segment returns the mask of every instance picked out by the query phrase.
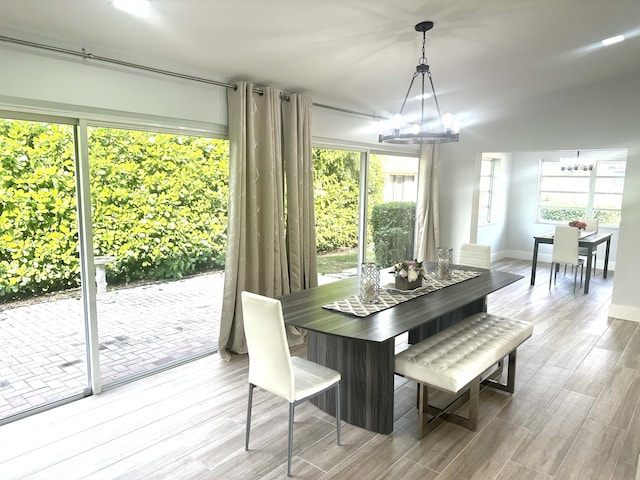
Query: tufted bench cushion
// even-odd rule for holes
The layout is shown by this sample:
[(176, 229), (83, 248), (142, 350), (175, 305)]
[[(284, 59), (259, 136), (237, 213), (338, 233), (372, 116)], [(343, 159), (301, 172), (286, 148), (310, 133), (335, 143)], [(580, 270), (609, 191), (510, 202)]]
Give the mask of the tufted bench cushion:
[(439, 389), (454, 393), (459, 391), (487, 369), (501, 360), (524, 341), (532, 335), (533, 327), (531, 323), (484, 313), (477, 313), (414, 345), (395, 356), (395, 372)]
[(421, 421), (421, 437), (424, 410), (428, 408), (427, 386), (455, 394), (470, 386), (474, 412), (470, 412), (471, 422), (463, 424), (474, 429), (477, 422), (477, 400), (479, 380), (483, 373), (509, 355), (509, 385), (503, 385), (493, 381), (487, 381), (490, 385), (513, 393), (515, 378), (515, 352), (518, 346), (532, 335), (533, 325), (529, 322), (483, 313), (477, 313), (398, 353), (395, 357), (395, 372), (416, 382), (421, 385), (424, 400), (419, 402)]

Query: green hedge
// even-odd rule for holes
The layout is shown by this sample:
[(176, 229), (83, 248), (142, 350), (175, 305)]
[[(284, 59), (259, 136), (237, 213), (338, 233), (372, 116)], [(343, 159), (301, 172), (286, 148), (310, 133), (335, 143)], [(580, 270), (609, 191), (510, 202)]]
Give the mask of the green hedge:
[[(560, 207), (556, 208), (546, 207), (540, 209), (540, 220), (563, 222), (568, 222), (573, 220), (586, 218), (588, 212), (583, 208), (566, 208)], [(620, 211), (598, 210), (596, 209), (592, 211), (592, 218), (597, 219), (601, 225), (618, 225), (620, 220)]]
[(372, 208), (371, 220), (372, 236), (374, 244), (376, 262), (382, 267), (387, 267), (404, 260), (413, 259), (414, 244), (415, 210), (416, 206), (414, 202), (389, 202), (376, 205)]
[[(317, 249), (319, 253), (358, 247), (359, 237), (359, 216), (360, 190), (359, 183), (361, 154), (358, 152), (318, 148), (313, 148), (315, 203)], [(371, 205), (381, 202), (384, 184), (384, 174), (380, 160), (371, 155), (369, 162), (368, 189), (367, 195), (369, 208), (371, 212)]]
[(171, 279), (202, 270), (223, 267), (226, 248), (227, 205), (228, 199), (228, 142), (220, 140), (99, 128), (93, 128), (90, 135), (90, 158), (95, 159), (91, 166), (91, 182), (94, 222), (94, 251), (100, 255), (113, 255), (118, 259), (111, 273), (114, 282), (126, 282), (142, 279)]
[(0, 187), (0, 298), (18, 298), (27, 294), (66, 289), (77, 286), (79, 277), (77, 223), (75, 204), (75, 185), (73, 161), (72, 127), (37, 123), (0, 120), (0, 160), (2, 171)]
[[(226, 245), (228, 186), (228, 141), (169, 134), (91, 127), (88, 138), (94, 255), (114, 255), (117, 261), (107, 266), (107, 280), (111, 285), (139, 280), (172, 279), (203, 270), (223, 268)], [(2, 167), (0, 186), (0, 296), (3, 301), (78, 287), (80, 283), (73, 126), (0, 119), (0, 160)], [(314, 148), (315, 202), (318, 252), (358, 246), (360, 153)], [(384, 178), (380, 161), (372, 157), (369, 167), (369, 204), (381, 202)]]
[[(186, 274), (223, 266), (226, 241), (228, 186), (228, 145), (226, 141), (174, 135), (99, 128), (92, 128), (89, 137), (94, 255), (114, 255), (118, 260), (107, 268), (109, 283), (129, 282), (133, 280), (179, 278)], [(0, 119), (0, 161), (2, 165), (0, 190), (0, 298), (7, 300), (77, 287), (80, 283), (75, 187), (73, 134), (70, 126)]]
[(352, 248), (358, 245), (358, 219), (360, 154), (356, 152), (349, 152), (325, 149), (313, 149), (315, 199), (314, 204), (316, 220), (316, 239), (318, 252), (323, 252), (335, 250), (339, 248)]

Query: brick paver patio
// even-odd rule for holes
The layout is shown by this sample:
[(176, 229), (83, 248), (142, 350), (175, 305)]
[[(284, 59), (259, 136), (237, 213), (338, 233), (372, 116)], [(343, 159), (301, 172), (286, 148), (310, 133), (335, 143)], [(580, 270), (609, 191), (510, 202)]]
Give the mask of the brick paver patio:
[[(223, 286), (223, 271), (176, 281), (108, 291), (104, 299), (97, 301), (100, 361), (102, 384), (106, 385), (134, 375), (150, 371), (191, 356), (196, 356), (217, 350), (217, 345)], [(0, 306), (0, 421), (21, 412), (82, 393), (87, 387), (85, 336), (82, 303), (78, 294), (70, 298), (54, 299), (29, 305), (13, 306), (9, 304)]]

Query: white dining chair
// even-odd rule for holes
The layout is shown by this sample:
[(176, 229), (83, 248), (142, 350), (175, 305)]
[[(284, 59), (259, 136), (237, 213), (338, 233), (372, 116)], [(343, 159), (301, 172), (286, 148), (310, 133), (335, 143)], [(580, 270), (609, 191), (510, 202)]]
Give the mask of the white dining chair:
[(458, 264), (461, 265), (489, 269), (491, 262), (491, 246), (489, 245), (474, 244), (468, 243), (464, 243), (460, 245)]
[(249, 443), (253, 390), (256, 386), (285, 399), (289, 402), (288, 446), (287, 463), (287, 475), (291, 477), (291, 461), (293, 445), (293, 427), (295, 406), (331, 388), (335, 388), (337, 442), (340, 446), (340, 386), (341, 374), (334, 370), (299, 357), (290, 355), (286, 334), (281, 304), (278, 300), (244, 291), (241, 293), (245, 333), (249, 358), (249, 388), (245, 446), (245, 450), (249, 450)]
[(556, 282), (557, 272), (561, 264), (565, 264), (565, 273), (567, 265), (571, 265), (574, 272), (574, 294), (575, 292), (577, 277), (577, 267), (581, 266), (581, 278), (580, 285), (582, 286), (584, 263), (583, 259), (579, 258), (578, 253), (579, 232), (578, 228), (566, 226), (556, 226), (553, 243), (552, 258), (549, 285), (550, 290), (552, 278), (555, 286)]
[[(584, 219), (580, 221), (583, 221), (586, 225), (585, 232), (598, 232), (599, 224), (598, 219)], [(592, 262), (592, 270), (591, 274), (595, 276), (596, 271), (597, 253), (597, 247), (592, 250), (593, 261)], [(587, 257), (589, 253), (587, 247), (579, 247), (579, 257)]]

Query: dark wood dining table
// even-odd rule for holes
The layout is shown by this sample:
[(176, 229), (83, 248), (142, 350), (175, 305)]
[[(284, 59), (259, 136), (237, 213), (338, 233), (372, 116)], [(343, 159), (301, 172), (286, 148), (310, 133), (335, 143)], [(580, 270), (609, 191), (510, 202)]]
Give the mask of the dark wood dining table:
[[(586, 271), (584, 283), (584, 293), (588, 295), (591, 274), (593, 253), (601, 243), (606, 242), (606, 246), (603, 269), (603, 278), (607, 278), (611, 239), (612, 233), (600, 233), (596, 232), (591, 234), (579, 237), (579, 247), (583, 247), (587, 249), (587, 258)], [(550, 232), (545, 234), (534, 236), (534, 246), (532, 262), (531, 279), (531, 286), (535, 285), (535, 281), (537, 265), (538, 251), (540, 244), (553, 244), (553, 233)]]
[[(324, 308), (322, 306), (355, 295), (359, 292), (359, 277), (352, 277), (280, 297), (285, 322), (290, 325), (306, 329), (308, 333), (307, 359), (338, 370), (341, 374), (341, 416), (348, 423), (376, 432), (388, 434), (393, 430), (395, 338), (399, 335), (409, 331), (409, 343), (415, 343), (445, 327), (474, 313), (486, 310), (486, 299), (487, 295), (518, 280), (524, 276), (501, 271), (454, 266), (453, 268), (481, 271), (481, 275), (418, 297), (365, 317), (359, 317)], [(331, 392), (318, 396), (313, 402), (323, 410), (335, 416), (335, 397)]]

